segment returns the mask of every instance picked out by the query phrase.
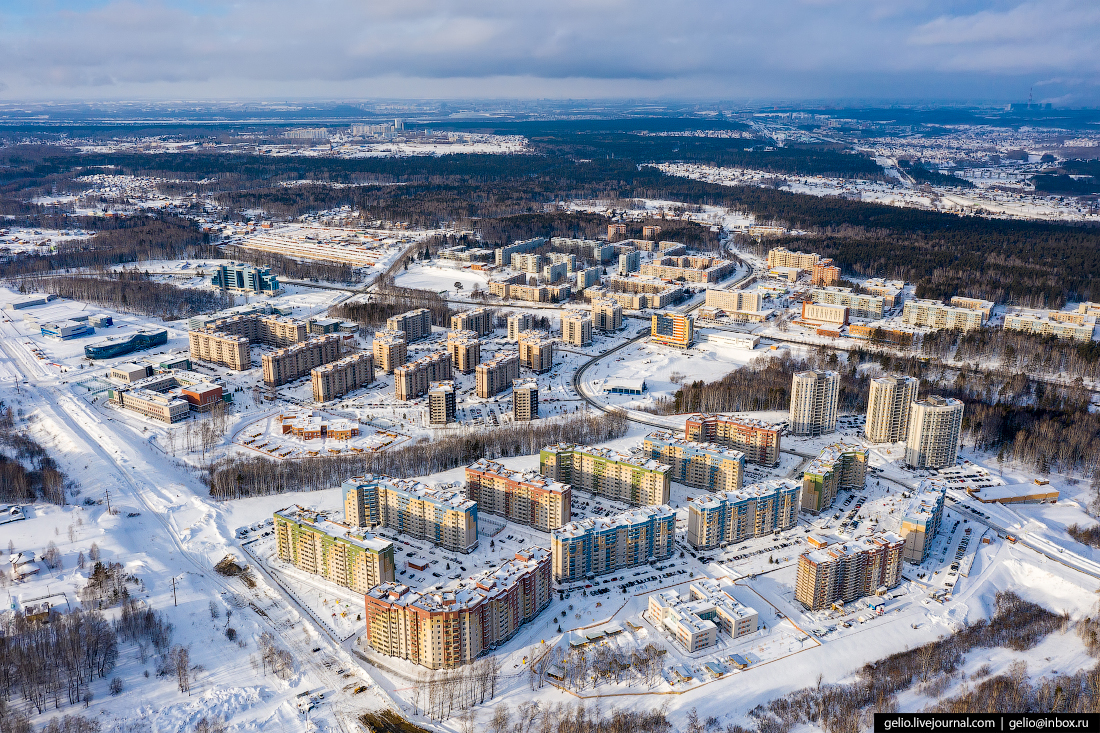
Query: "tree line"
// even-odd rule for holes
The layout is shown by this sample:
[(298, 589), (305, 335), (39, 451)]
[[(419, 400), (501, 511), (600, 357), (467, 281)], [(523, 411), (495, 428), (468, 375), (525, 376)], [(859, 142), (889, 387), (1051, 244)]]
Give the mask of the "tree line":
[(211, 289), (185, 288), (169, 283), (156, 282), (147, 274), (133, 269), (114, 272), (105, 272), (102, 276), (82, 275), (56, 275), (23, 281), (20, 289), (50, 293), (63, 298), (91, 303), (114, 310), (156, 317), (166, 321), (178, 320), (231, 307), (235, 298), (229, 293)]
[(292, 279), (317, 280), (331, 282), (350, 283), (354, 281), (354, 270), (349, 264), (320, 260), (299, 261), (276, 253), (265, 252), (237, 246), (225, 246), (224, 257), (262, 267), (268, 267), (276, 274)]
[(0, 503), (23, 504), (41, 500), (60, 505), (66, 504), (65, 490), (67, 479), (56, 462), (41, 445), (24, 432), (16, 429), (14, 412), (10, 406), (6, 407), (0, 401)]
[(375, 293), (368, 294), (364, 300), (341, 303), (329, 309), (329, 316), (355, 322), (368, 327), (377, 329), (384, 326), (388, 318), (412, 310), (425, 308), (430, 311), (433, 325), (449, 327), (452, 310), (446, 301), (437, 293), (424, 290), (394, 286), (391, 279), (378, 283)]
[(229, 456), (214, 463), (209, 469), (208, 480), (212, 498), (223, 500), (298, 491), (312, 491), (332, 488), (352, 476), (371, 474), (403, 478), (422, 476), (470, 464), (481, 458), (495, 459), (536, 453), (546, 446), (560, 442), (582, 444), (598, 443), (624, 436), (629, 424), (621, 415), (600, 414), (592, 417), (577, 416), (564, 421), (544, 421), (523, 425), (511, 425), (487, 431), (471, 431), (430, 441), (426, 439), (407, 447), (353, 456), (335, 456), (280, 461), (257, 456)]

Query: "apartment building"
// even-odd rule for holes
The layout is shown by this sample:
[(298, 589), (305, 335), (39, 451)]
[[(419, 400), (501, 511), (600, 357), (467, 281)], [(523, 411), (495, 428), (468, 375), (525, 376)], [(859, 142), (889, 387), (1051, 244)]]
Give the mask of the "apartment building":
[(827, 287), (834, 286), (840, 281), (841, 271), (831, 258), (825, 258), (814, 264), (811, 269), (811, 283), (815, 286)]
[(216, 288), (233, 292), (267, 294), (277, 294), (280, 288), (279, 282), (276, 276), (271, 273), (270, 268), (238, 263), (224, 263), (215, 266), (215, 270), (211, 280), (211, 285)]
[(882, 278), (872, 278), (861, 282), (861, 289), (883, 298), (885, 308), (891, 309), (903, 301), (903, 291), (906, 284), (902, 281), (888, 281)]
[(431, 669), (454, 668), (474, 661), (483, 654), (508, 641), (525, 624), (532, 620), (551, 603), (550, 552), (538, 547), (517, 552), (514, 559), (500, 568), (482, 573), (466, 580), (456, 588), (443, 591), (417, 592), (402, 584), (384, 583), (365, 594), (366, 625), (365, 642), (378, 653), (403, 659)]
[(508, 336), (508, 340), (513, 341), (518, 341), (520, 333), (534, 329), (534, 316), (529, 313), (516, 313), (508, 316), (507, 320)]
[(571, 515), (571, 488), (566, 484), (549, 479), (534, 471), (521, 472), (508, 469), (498, 462), (482, 458), (465, 468), (466, 488), (466, 497), (477, 503), (479, 512), (487, 512), (504, 517), (509, 521), (531, 526), (544, 532), (550, 532), (568, 523)]
[(429, 424), (434, 425), (445, 425), (457, 421), (457, 406), (454, 381), (450, 381), (432, 382), (428, 392), (429, 414)]
[(744, 291), (740, 290), (734, 291), (712, 289), (708, 288), (705, 297), (705, 307), (718, 309), (728, 313), (735, 312), (757, 312), (761, 310), (762, 298), (758, 291)]
[(525, 367), (537, 373), (548, 372), (553, 366), (554, 339), (538, 331), (528, 331), (520, 333), (518, 341), (518, 352), (520, 363)]
[(719, 631), (735, 639), (742, 638), (759, 630), (759, 616), (756, 610), (737, 601), (728, 589), (722, 589), (717, 582), (709, 578), (696, 580), (689, 585), (687, 594), (682, 595), (674, 588), (650, 595), (645, 617), (656, 626), (666, 628), (687, 652), (692, 653), (714, 646), (719, 643)]
[(524, 378), (513, 380), (513, 419), (517, 421), (528, 421), (539, 418), (539, 397), (537, 380), (533, 378)]
[(342, 338), (335, 333), (324, 336), (310, 338), (305, 341), (277, 350), (261, 357), (264, 382), (267, 386), (276, 387), (293, 381), (307, 374), (316, 367), (335, 361), (341, 357), (342, 347)]
[(566, 524), (552, 531), (551, 542), (554, 581), (560, 584), (576, 582), (657, 560), (666, 560), (674, 553), (675, 527), (675, 512), (667, 505), (641, 507), (609, 517), (591, 517)]
[(541, 278), (546, 282), (551, 283), (555, 283), (560, 281), (567, 277), (569, 272), (569, 268), (567, 262), (560, 262), (553, 264), (545, 264), (540, 271)]
[(478, 337), (488, 335), (493, 332), (493, 316), (492, 311), (486, 308), (476, 308), (451, 315), (451, 330), (456, 331), (474, 331)]
[(733, 261), (703, 256), (682, 256), (665, 256), (652, 263), (643, 264), (640, 269), (642, 275), (666, 280), (716, 284), (735, 271), (736, 265)]
[(636, 250), (620, 253), (618, 257), (618, 274), (622, 276), (630, 273), (639, 271), (641, 264), (641, 257), (640, 252)]
[(888, 532), (874, 534), (854, 540), (824, 546), (802, 554), (799, 559), (795, 597), (807, 610), (829, 609), (834, 603), (846, 603), (875, 593), (879, 587), (894, 588), (901, 580), (900, 566), (904, 541), (896, 534)]
[(836, 426), (840, 379), (839, 374), (834, 371), (811, 370), (793, 374), (792, 390), (789, 414), (789, 429), (792, 434), (816, 436), (833, 432)]
[(659, 505), (668, 503), (670, 490), (670, 466), (651, 459), (633, 457), (605, 448), (588, 447), (569, 444), (559, 444), (542, 449), (540, 453), (540, 472), (545, 476), (570, 485), (574, 488), (634, 505)]
[(431, 314), (428, 309), (420, 308), (390, 317), (387, 321), (386, 330), (404, 333), (406, 343), (412, 343), (426, 338), (431, 335)]
[(305, 341), (310, 336), (306, 322), (278, 315), (265, 315), (261, 313), (250, 313), (220, 318), (206, 324), (205, 331), (245, 337), (250, 343), (260, 343), (279, 348)]
[(964, 407), (960, 400), (933, 395), (912, 403), (906, 447), (905, 461), (908, 465), (920, 468), (942, 468), (955, 465), (959, 448)]
[(467, 374), (473, 372), (481, 360), (481, 343), (475, 331), (471, 330), (451, 331), (447, 337), (447, 349), (451, 356), (454, 368), (461, 373)]
[(899, 533), (905, 542), (902, 555), (904, 560), (918, 565), (925, 560), (930, 552), (933, 541), (938, 533), (941, 524), (947, 484), (938, 485), (927, 481), (921, 484), (919, 491), (910, 498), (909, 503), (904, 512)]
[(238, 371), (243, 371), (251, 368), (251, 361), (249, 341), (246, 337), (216, 332), (202, 331), (188, 331), (190, 359), (217, 364)]
[(427, 393), (432, 382), (444, 381), (453, 379), (452, 361), (450, 353), (443, 351), (429, 354), (395, 369), (394, 374), (395, 395), (397, 399), (405, 401), (414, 399)]
[(318, 512), (296, 505), (274, 512), (274, 526), (279, 558), (302, 571), (323, 577), (329, 581), (358, 593), (365, 593), (381, 583), (393, 582), (395, 575), (394, 547), (392, 543), (366, 532), (329, 520)]
[(1095, 324), (1094, 320), (1080, 324), (1060, 319), (1052, 313), (1046, 316), (1041, 316), (1034, 314), (1014, 313), (1005, 315), (1004, 326), (1005, 331), (1018, 331), (1045, 336), (1052, 336), (1062, 339), (1084, 342), (1092, 341)]
[(464, 492), (436, 490), (414, 480), (368, 475), (347, 480), (341, 485), (345, 515), (345, 523), (352, 527), (364, 527), (373, 528), (380, 525), (430, 542), (451, 551), (469, 553), (478, 546), (478, 508), (476, 503), (467, 499)]
[(399, 331), (381, 331), (375, 333), (372, 346), (374, 363), (383, 373), (389, 374), (394, 372), (399, 367), (407, 363), (407, 343), (404, 333)]
[(694, 497), (688, 503), (688, 524), (686, 540), (695, 549), (710, 549), (788, 529), (796, 525), (800, 506), (801, 486), (791, 479), (778, 479), (750, 485), (742, 488)]
[(314, 401), (324, 402), (343, 397), (354, 390), (372, 383), (375, 379), (374, 370), (374, 360), (371, 354), (364, 351), (346, 356), (336, 361), (313, 369), (311, 375)]
[(575, 274), (575, 281), (577, 290), (582, 291), (591, 286), (595, 285), (600, 281), (601, 269), (598, 267), (590, 267), (578, 270)]
[(509, 245), (495, 249), (495, 264), (499, 267), (510, 264), (512, 255), (516, 253), (521, 253), (530, 252), (546, 244), (547, 239), (539, 237), (521, 241), (518, 240)]
[(505, 299), (533, 302), (560, 302), (568, 299), (571, 292), (571, 287), (568, 283), (555, 285), (538, 285), (510, 284), (506, 282), (491, 281), (487, 287), (489, 293)]
[(902, 318), (905, 324), (933, 329), (943, 329), (967, 331), (981, 328), (985, 319), (983, 311), (946, 305), (938, 301), (923, 299), (913, 299), (905, 302), (903, 309)]
[(690, 314), (684, 314), (668, 311), (662, 311), (651, 315), (651, 341), (664, 345), (684, 349), (688, 348), (694, 344), (694, 316)]
[(490, 398), (508, 389), (519, 375), (520, 365), (520, 357), (516, 351), (502, 351), (490, 360), (477, 365), (476, 370), (476, 393), (479, 398)]
[(589, 314), (577, 311), (564, 311), (562, 317), (562, 339), (564, 343), (581, 347), (591, 345), (592, 341), (593, 322)]
[(623, 307), (613, 300), (605, 299), (594, 299), (591, 305), (592, 309), (591, 313), (592, 325), (594, 329), (603, 332), (617, 331), (622, 328), (623, 314)]
[(911, 404), (917, 399), (919, 381), (914, 377), (899, 375), (888, 375), (871, 380), (865, 427), (865, 435), (870, 442), (878, 444), (898, 442), (907, 439)]
[(800, 270), (810, 270), (821, 260), (820, 255), (813, 253), (793, 252), (783, 247), (778, 247), (770, 250), (767, 256), (767, 264), (769, 268), (787, 267), (796, 268)]
[(882, 296), (858, 293), (847, 287), (814, 287), (811, 292), (813, 303), (847, 307), (851, 317), (870, 319), (882, 319), (885, 309), (885, 301)]
[(712, 443), (700, 443), (674, 438), (671, 432), (656, 431), (646, 436), (643, 442), (643, 451), (648, 457), (670, 466), (670, 479), (692, 487), (715, 491), (731, 491), (742, 488), (745, 462), (745, 454), (735, 449), (722, 447)]
[(510, 264), (511, 269), (530, 274), (538, 274), (544, 262), (544, 256), (534, 253), (515, 253), (511, 255)]
[(959, 296), (953, 296), (948, 303), (952, 306), (966, 309), (980, 311), (983, 317), (983, 321), (988, 321), (995, 306), (994, 302), (975, 298), (971, 298)]
[(778, 464), (781, 453), (781, 436), (778, 428), (758, 420), (709, 414), (695, 414), (687, 417), (685, 423), (685, 436), (687, 440), (703, 443), (713, 443), (720, 446), (732, 448), (744, 454), (747, 461), (762, 465), (773, 466)]
[(867, 450), (859, 446), (842, 443), (836, 443), (823, 449), (819, 456), (807, 466), (803, 473), (802, 484), (801, 507), (805, 511), (816, 514), (832, 506), (839, 490), (859, 491), (865, 487), (867, 464)]

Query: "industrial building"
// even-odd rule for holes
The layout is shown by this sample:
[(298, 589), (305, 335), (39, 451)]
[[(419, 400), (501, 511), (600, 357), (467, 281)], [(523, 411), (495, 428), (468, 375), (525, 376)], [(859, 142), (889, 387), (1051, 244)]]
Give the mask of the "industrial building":
[(279, 349), (262, 357), (263, 382), (270, 387), (276, 387), (296, 380), (311, 372), (314, 368), (338, 360), (342, 354), (342, 338), (336, 334), (310, 338), (303, 342)]
[(875, 593), (880, 588), (894, 588), (901, 580), (901, 560), (904, 541), (896, 534), (887, 532), (875, 534), (841, 543), (825, 544), (800, 556), (796, 583), (795, 598), (808, 610), (828, 609), (835, 603), (846, 603)]
[(914, 377), (899, 375), (889, 375), (871, 379), (865, 428), (865, 435), (872, 444), (893, 443), (907, 439), (911, 404), (917, 399), (919, 381)]
[(384, 373), (388, 374), (392, 373), (399, 367), (407, 363), (407, 343), (404, 333), (399, 331), (381, 331), (375, 333), (372, 345), (373, 356), (375, 366)]
[(694, 653), (718, 644), (720, 630), (736, 640), (756, 632), (759, 628), (759, 616), (756, 610), (740, 603), (726, 590), (721, 589), (717, 582), (708, 578), (694, 581), (688, 587), (688, 594), (684, 597), (675, 589), (669, 589), (650, 595), (646, 615), (651, 624), (667, 629), (687, 652)]
[(464, 374), (472, 373), (481, 360), (481, 343), (476, 332), (472, 330), (451, 331), (447, 337), (447, 349), (451, 356), (454, 369)]
[(429, 354), (418, 359), (396, 368), (394, 374), (395, 395), (398, 400), (408, 401), (426, 394), (430, 388), (431, 383), (452, 380), (453, 374), (451, 355), (446, 350)]
[(317, 512), (297, 505), (274, 512), (274, 526), (279, 558), (302, 571), (323, 577), (329, 581), (358, 593), (365, 593), (381, 583), (393, 582), (395, 575), (394, 548), (392, 542), (329, 520)]
[(607, 448), (586, 447), (569, 444), (557, 444), (543, 449), (540, 453), (540, 472), (545, 476), (570, 485), (575, 489), (579, 489), (637, 506), (667, 504), (669, 500), (671, 467), (654, 460), (629, 456)]
[(313, 369), (311, 375), (314, 401), (324, 402), (343, 397), (354, 390), (372, 383), (375, 379), (372, 355), (366, 352), (360, 352), (342, 358), (338, 360)]
[(836, 443), (823, 449), (818, 457), (804, 469), (802, 483), (801, 508), (805, 511), (816, 514), (831, 507), (839, 490), (862, 490), (865, 485), (867, 465), (867, 451), (860, 446), (841, 443)]
[(42, 336), (64, 341), (88, 335), (94, 334), (95, 330), (90, 324), (84, 321), (72, 320), (63, 320), (58, 322), (44, 323), (40, 324), (40, 333)]
[(656, 431), (646, 436), (643, 442), (643, 451), (649, 457), (670, 466), (670, 479), (692, 487), (720, 492), (736, 490), (742, 488), (745, 462), (745, 455), (740, 451), (710, 443), (701, 443), (674, 438), (672, 432)]
[(955, 465), (960, 444), (964, 405), (960, 400), (933, 395), (912, 403), (906, 447), (905, 462), (912, 467), (937, 469)]
[(341, 485), (346, 524), (352, 527), (374, 527), (381, 526), (425, 540), (451, 551), (469, 553), (478, 546), (478, 508), (476, 503), (468, 500), (463, 492), (435, 490), (412, 479), (396, 479), (384, 476), (368, 476), (349, 479)]
[(675, 512), (667, 505), (641, 507), (609, 517), (591, 517), (566, 524), (554, 530), (551, 537), (554, 581), (558, 583), (576, 582), (650, 562), (668, 559), (674, 553), (675, 527)]
[(403, 332), (407, 344), (422, 340), (431, 335), (431, 312), (423, 307), (390, 317), (387, 321), (386, 330)]
[(365, 594), (366, 624), (365, 643), (378, 653), (403, 659), (431, 669), (454, 668), (475, 661), (478, 657), (511, 639), (523, 625), (533, 620), (551, 602), (550, 553), (538, 547), (516, 552), (514, 560), (495, 570), (490, 570), (463, 581), (457, 588), (440, 591), (415, 592), (406, 585), (387, 583), (370, 590)]
[(793, 374), (789, 418), (789, 429), (792, 434), (814, 436), (835, 432), (837, 418), (840, 378), (836, 371), (810, 370)]
[(742, 488), (694, 497), (688, 503), (687, 543), (697, 549), (710, 549), (788, 529), (796, 525), (800, 506), (801, 485), (791, 479), (778, 479), (750, 485)]
[(778, 465), (781, 452), (781, 436), (778, 428), (753, 418), (730, 417), (711, 414), (695, 414), (687, 417), (685, 423), (685, 436), (688, 440), (704, 443), (712, 443), (722, 446), (736, 449), (744, 454), (747, 461), (768, 466)]
[(465, 468), (466, 496), (477, 504), (479, 512), (487, 512), (505, 517), (509, 521), (531, 526), (543, 532), (554, 530), (569, 522), (571, 514), (571, 488), (566, 484), (549, 479), (534, 471), (519, 472), (509, 469), (497, 462), (482, 458)]
[(537, 378), (521, 378), (513, 381), (513, 419), (517, 421), (529, 421), (539, 418), (539, 396)]
[(430, 425), (444, 425), (455, 422), (457, 418), (457, 407), (454, 382), (450, 381), (432, 382), (428, 394), (429, 420)]
[(662, 311), (651, 315), (651, 342), (683, 349), (689, 348), (694, 342), (694, 316), (668, 311)]
[(520, 365), (520, 357), (516, 351), (501, 351), (493, 358), (478, 365), (475, 370), (476, 374), (476, 395), (484, 399), (492, 397), (508, 389), (519, 375)]

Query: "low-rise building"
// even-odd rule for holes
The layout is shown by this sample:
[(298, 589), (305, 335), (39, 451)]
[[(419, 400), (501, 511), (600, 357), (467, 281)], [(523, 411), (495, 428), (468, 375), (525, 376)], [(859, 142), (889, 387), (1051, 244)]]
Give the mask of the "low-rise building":
[(674, 553), (675, 527), (675, 512), (667, 505), (639, 507), (610, 517), (592, 517), (576, 521), (557, 528), (552, 533), (553, 576), (556, 583), (571, 583), (654, 561), (666, 560)]
[(180, 396), (158, 392), (148, 389), (125, 389), (109, 390), (108, 393), (112, 400), (124, 408), (141, 414), (146, 417), (168, 423), (173, 423), (186, 419), (189, 415), (191, 409), (189, 403)]
[(696, 652), (718, 644), (720, 631), (735, 639), (754, 633), (759, 629), (759, 616), (756, 610), (740, 603), (725, 589), (721, 589), (716, 581), (709, 579), (701, 579), (689, 584), (687, 595), (682, 595), (673, 588), (649, 595), (647, 617), (651, 623), (668, 629), (684, 649), (690, 653)]
[(531, 526), (541, 531), (548, 532), (568, 523), (571, 515), (571, 488), (566, 484), (549, 479), (534, 471), (521, 472), (505, 468), (502, 464), (483, 458), (465, 468), (467, 498), (476, 502), (479, 510), (502, 516), (510, 521)]
[(557, 444), (543, 449), (540, 453), (540, 472), (545, 476), (570, 485), (575, 488), (634, 505), (659, 505), (668, 503), (670, 488), (670, 466), (651, 459), (633, 457), (605, 448), (588, 447), (569, 444)]
[(839, 490), (862, 490), (865, 485), (867, 462), (867, 450), (860, 446), (842, 443), (836, 443), (823, 449), (819, 456), (807, 466), (803, 473), (802, 484), (801, 506), (804, 511), (816, 514), (830, 507), (835, 499)]
[(705, 443), (714, 443), (721, 446), (733, 448), (743, 453), (747, 461), (763, 465), (773, 466), (778, 464), (781, 452), (781, 435), (777, 427), (752, 418), (729, 417), (711, 414), (695, 414), (687, 417), (685, 423), (685, 436), (688, 440)]
[(901, 580), (900, 566), (904, 541), (896, 534), (888, 532), (875, 534), (846, 542), (827, 545), (802, 554), (799, 559), (795, 597), (808, 611), (828, 608), (835, 603), (846, 603), (875, 593), (880, 588), (894, 588)]
[(381, 583), (393, 582), (395, 577), (394, 548), (391, 542), (376, 537), (369, 533), (329, 520), (317, 512), (296, 505), (274, 512), (274, 519), (278, 557), (304, 572), (321, 576), (334, 583), (358, 593), (365, 593)]
[(643, 443), (643, 450), (646, 455), (671, 467), (670, 476), (672, 480), (692, 487), (721, 492), (734, 490), (742, 488), (745, 460), (745, 455), (740, 451), (710, 443), (701, 443), (675, 438), (671, 432), (658, 431), (648, 434)]
[(475, 370), (476, 374), (476, 395), (484, 399), (492, 397), (508, 389), (519, 375), (520, 363), (519, 354), (515, 351), (502, 351), (488, 361), (478, 364)]
[(387, 583), (372, 589), (365, 594), (366, 626), (364, 642), (378, 653), (403, 659), (433, 669), (453, 668), (469, 663), (513, 637), (522, 625), (532, 620), (551, 603), (550, 552), (538, 547), (517, 552), (514, 560), (495, 570), (490, 570), (460, 583), (457, 588), (440, 591), (416, 592), (404, 585)]
[(709, 549), (791, 528), (796, 525), (800, 504), (801, 485), (789, 478), (767, 481), (737, 489), (692, 498), (688, 503), (687, 542), (696, 549)]
[(476, 503), (467, 499), (464, 492), (436, 490), (414, 480), (368, 475), (347, 480), (342, 485), (345, 521), (349, 526), (373, 528), (380, 525), (431, 542), (448, 550), (465, 553), (473, 551), (478, 546), (478, 508)]
[(803, 302), (801, 310), (801, 320), (811, 323), (820, 324), (831, 324), (837, 326), (843, 326), (848, 324), (849, 314), (849, 309), (845, 306), (807, 302)]

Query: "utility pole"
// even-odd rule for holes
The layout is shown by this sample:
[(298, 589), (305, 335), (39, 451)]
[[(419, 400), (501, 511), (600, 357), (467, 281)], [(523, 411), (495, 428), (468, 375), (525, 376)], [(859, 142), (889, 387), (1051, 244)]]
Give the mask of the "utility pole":
[(171, 580), (172, 584), (174, 606), (178, 606), (176, 594), (176, 578), (173, 576)]
[(106, 499), (108, 507), (108, 515), (112, 514), (111, 505), (110, 507), (109, 489), (105, 489), (106, 495)]

